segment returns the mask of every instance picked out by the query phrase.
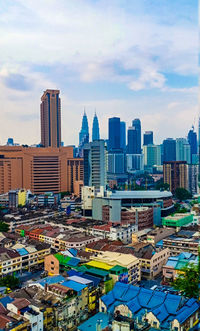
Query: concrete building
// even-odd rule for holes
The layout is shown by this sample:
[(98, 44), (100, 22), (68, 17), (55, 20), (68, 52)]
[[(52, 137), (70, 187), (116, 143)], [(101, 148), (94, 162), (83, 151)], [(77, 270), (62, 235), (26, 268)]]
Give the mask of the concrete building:
[(41, 104), (40, 108), (41, 124), (41, 143), (43, 147), (55, 147), (59, 148), (61, 145), (61, 103), (59, 95), (60, 91), (58, 90), (53, 90), (48, 89), (44, 93), (41, 98), (42, 103)]
[(161, 241), (165, 238), (169, 237), (169, 236), (174, 234), (176, 230), (173, 228), (157, 228), (148, 233), (145, 241), (153, 245), (154, 247), (160, 241)]
[(89, 143), (90, 144), (85, 144), (83, 153), (84, 157), (84, 186), (93, 186), (97, 189), (103, 186), (105, 187), (107, 183), (107, 153), (105, 144), (104, 140), (100, 140)]
[(30, 189), (33, 194), (42, 194), (49, 191), (56, 193), (59, 193), (63, 191), (67, 191), (74, 192), (74, 185), (76, 181), (83, 180), (83, 160), (73, 158), (73, 147), (47, 148), (28, 148), (20, 146), (0, 146), (0, 194), (21, 188)]
[(180, 274), (184, 274), (183, 268), (186, 267), (187, 267), (191, 264), (194, 265), (198, 265), (198, 257), (195, 255), (189, 252), (183, 252), (178, 255), (174, 256), (170, 256), (167, 261), (167, 262), (163, 267), (163, 281), (168, 284), (174, 281)]
[(172, 227), (180, 227), (194, 223), (193, 222), (193, 215), (189, 213), (184, 214), (178, 213), (177, 213), (173, 215), (170, 215), (162, 219), (162, 222), (163, 226)]
[(197, 164), (192, 164), (188, 165), (188, 188), (191, 194), (194, 195), (199, 193), (198, 179), (199, 169), (199, 165)]
[(199, 240), (199, 233), (197, 232), (181, 230), (176, 234), (171, 235), (163, 240), (163, 247), (169, 249), (171, 255), (177, 255), (183, 252), (187, 252), (191, 253), (195, 255), (198, 255)]
[[(173, 210), (174, 206), (172, 200), (172, 196), (171, 192), (166, 191), (160, 192), (162, 191), (116, 191), (112, 192), (107, 192), (107, 196), (101, 197), (95, 197), (93, 200), (93, 208), (92, 215), (93, 219), (98, 220), (110, 221), (112, 223), (120, 223), (125, 215), (124, 222), (130, 222), (131, 219), (129, 214), (134, 212), (133, 210), (124, 210), (122, 208), (141, 207), (138, 211), (138, 216), (141, 211), (141, 214), (151, 213), (151, 221), (147, 222), (144, 227), (150, 227), (154, 224), (161, 224), (161, 216), (163, 217), (169, 215)], [(134, 215), (132, 213), (133, 221), (134, 221)], [(139, 224), (142, 225), (142, 220)]]
[(134, 224), (129, 224), (121, 226), (113, 226), (108, 224), (106, 225), (94, 225), (91, 231), (91, 234), (96, 237), (100, 239), (104, 239), (107, 238), (114, 241), (115, 240), (120, 240), (125, 244), (127, 244), (131, 242), (132, 240), (132, 234), (136, 232), (137, 232), (137, 226)]
[(93, 257), (91, 261), (86, 264), (87, 265), (91, 267), (95, 266), (95, 265), (100, 267), (101, 265), (103, 268), (103, 263), (105, 263), (109, 265), (111, 270), (112, 266), (120, 266), (127, 269), (128, 275), (128, 283), (131, 284), (135, 284), (141, 280), (140, 265), (139, 259), (136, 257), (130, 254), (125, 254), (116, 252), (104, 251), (105, 252), (101, 252), (97, 253), (97, 256)]
[(188, 166), (186, 161), (173, 161), (169, 162), (164, 162), (163, 165), (163, 169), (164, 183), (166, 183), (170, 185), (170, 191), (173, 193), (175, 193), (176, 189), (179, 188), (183, 188), (188, 189)]

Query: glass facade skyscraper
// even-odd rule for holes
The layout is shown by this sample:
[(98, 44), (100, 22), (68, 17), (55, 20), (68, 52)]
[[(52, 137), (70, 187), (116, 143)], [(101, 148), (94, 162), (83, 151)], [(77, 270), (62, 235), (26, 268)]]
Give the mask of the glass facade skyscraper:
[(93, 119), (92, 135), (92, 141), (98, 140), (100, 139), (99, 126), (98, 118), (96, 114), (96, 112)]
[(143, 145), (146, 145), (153, 144), (153, 131), (145, 131), (144, 135), (143, 136)]
[(108, 131), (108, 149), (109, 151), (116, 150), (116, 149), (119, 150), (120, 148), (120, 118), (116, 117), (112, 117), (114, 118), (109, 118)]
[(163, 161), (167, 162), (168, 161), (175, 161), (176, 159), (176, 141), (172, 138), (168, 138), (163, 141)]
[(120, 147), (124, 152), (126, 148), (126, 123), (122, 121), (120, 123)]
[(191, 160), (191, 164), (192, 162), (192, 155), (197, 154), (197, 135), (195, 131), (194, 133), (194, 127), (191, 127), (193, 128), (189, 131), (188, 136), (188, 142), (190, 146)]

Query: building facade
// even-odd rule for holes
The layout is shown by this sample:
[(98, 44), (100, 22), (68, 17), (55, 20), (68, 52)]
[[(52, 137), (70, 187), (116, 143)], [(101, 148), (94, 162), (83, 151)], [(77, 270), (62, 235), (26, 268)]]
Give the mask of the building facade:
[(59, 95), (60, 91), (58, 90), (53, 90), (48, 89), (44, 93), (41, 98), (40, 114), (41, 116), (41, 143), (43, 147), (55, 147), (59, 148), (61, 145), (61, 103)]
[(152, 145), (153, 143), (153, 131), (145, 131), (144, 135), (143, 136), (143, 145), (150, 145), (148, 144)]
[(175, 193), (176, 189), (179, 188), (183, 188), (188, 189), (188, 166), (186, 161), (172, 161), (170, 162), (164, 162), (163, 165), (163, 169), (164, 183), (165, 183), (169, 184), (170, 188), (171, 193)]
[(26, 189), (30, 189), (33, 194), (42, 194), (49, 191), (56, 193), (67, 191), (73, 192), (75, 180), (83, 180), (83, 161), (81, 158), (77, 159), (73, 158), (73, 147), (47, 148), (28, 148), (20, 146), (0, 146), (0, 194), (5, 193), (11, 190), (14, 190), (22, 188)]

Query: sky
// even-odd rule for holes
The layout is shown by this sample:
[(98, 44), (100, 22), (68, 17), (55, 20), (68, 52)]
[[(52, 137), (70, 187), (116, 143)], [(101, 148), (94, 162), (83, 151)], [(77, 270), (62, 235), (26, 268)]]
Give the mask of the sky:
[(85, 107), (91, 131), (95, 109), (99, 120), (101, 138), (107, 139), (108, 117), (119, 116), (129, 127), (134, 118), (141, 118), (142, 130), (154, 130), (154, 143), (160, 143), (167, 137), (185, 137), (193, 123), (196, 127), (199, 114), (198, 97), (198, 0), (56, 0), (3, 0), (0, 9), (0, 144), (5, 144), (8, 137), (13, 137), (15, 142), (22, 144), (34, 144), (40, 142), (40, 101), (43, 91), (47, 89), (60, 89), (62, 111), (62, 139), (66, 145), (77, 144), (83, 111)]

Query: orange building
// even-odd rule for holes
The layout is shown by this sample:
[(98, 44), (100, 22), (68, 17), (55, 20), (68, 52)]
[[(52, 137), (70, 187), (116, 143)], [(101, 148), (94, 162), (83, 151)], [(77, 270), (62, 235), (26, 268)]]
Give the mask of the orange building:
[(0, 194), (5, 193), (11, 190), (19, 188), (30, 189), (35, 194), (40, 194), (49, 191), (56, 193), (68, 191), (78, 194), (75, 190), (77, 182), (80, 184), (83, 179), (83, 159), (79, 158), (73, 158), (73, 147), (47, 148), (37, 148), (17, 146), (0, 146)]

